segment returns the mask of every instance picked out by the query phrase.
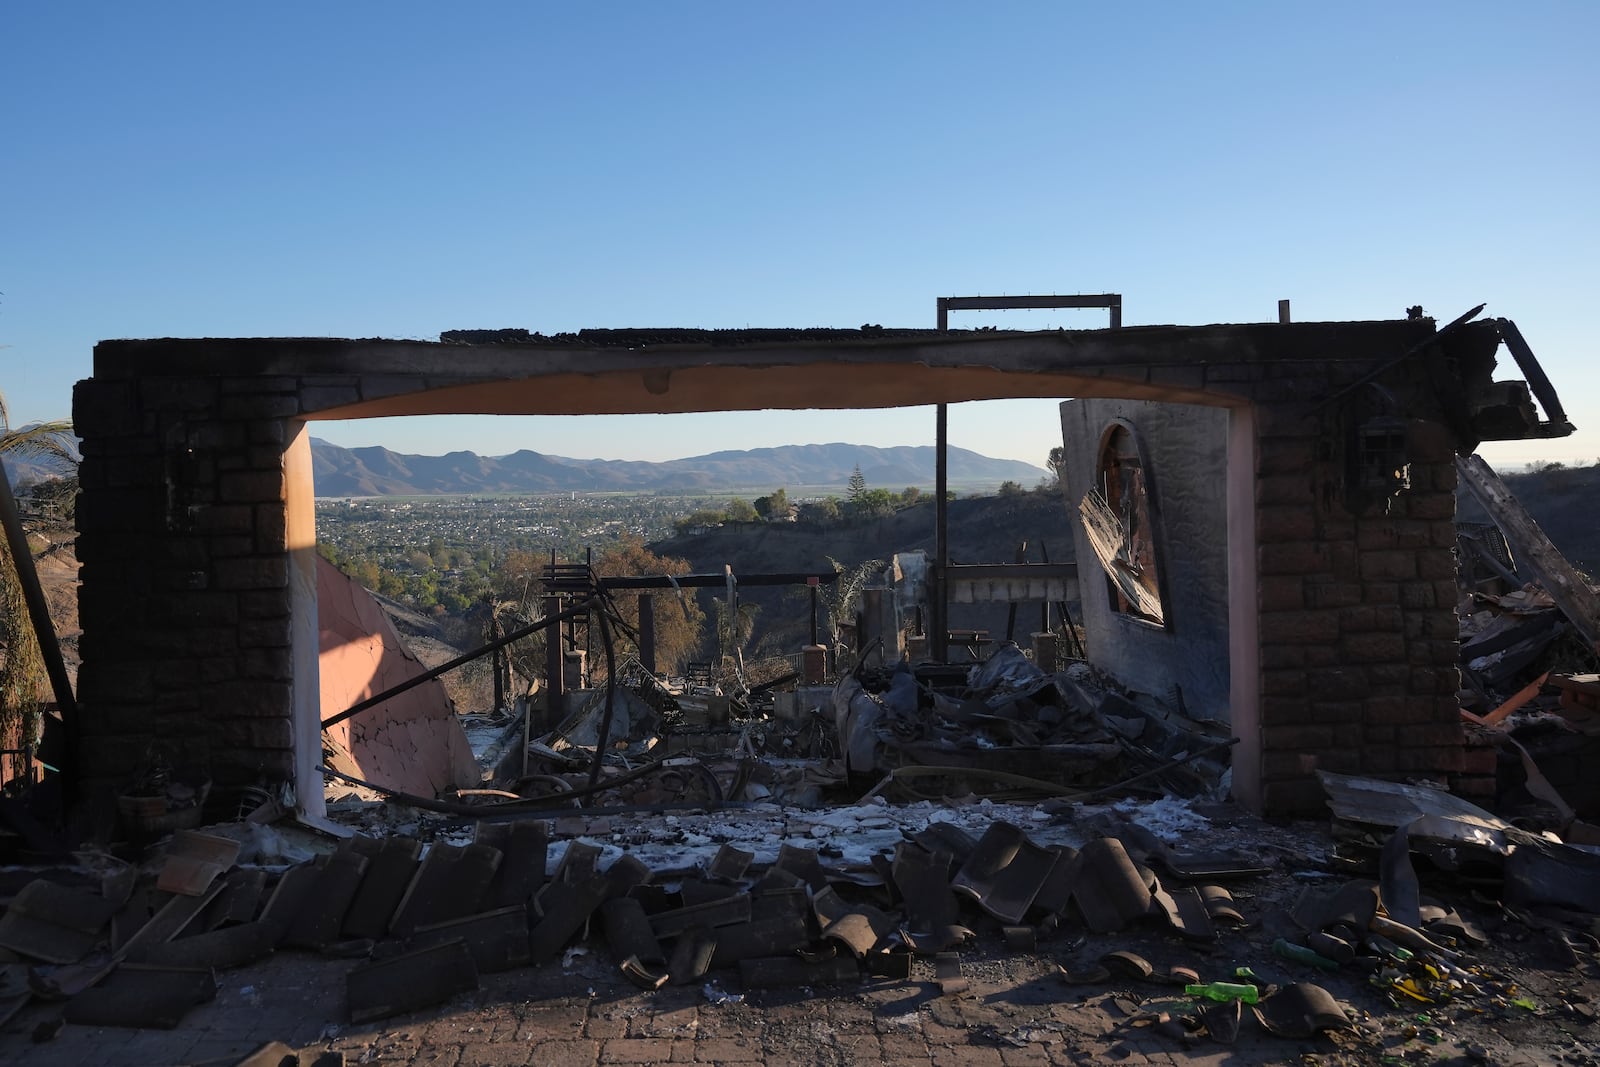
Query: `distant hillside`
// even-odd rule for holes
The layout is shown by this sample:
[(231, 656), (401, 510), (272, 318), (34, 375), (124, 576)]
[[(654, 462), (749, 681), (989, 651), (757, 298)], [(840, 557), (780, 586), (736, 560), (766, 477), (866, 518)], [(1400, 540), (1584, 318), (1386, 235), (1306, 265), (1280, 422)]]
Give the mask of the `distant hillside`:
[[(876, 447), (838, 443), (728, 451), (664, 462), (571, 459), (524, 450), (500, 457), (483, 457), (467, 450), (434, 457), (396, 453), (380, 446), (346, 449), (315, 438), (312, 445), (316, 494), (321, 497), (490, 493), (713, 491), (809, 486), (835, 486), (842, 491), (858, 463), (868, 486), (895, 490), (934, 483), (936, 450), (933, 446)], [(1019, 461), (989, 458), (966, 449), (948, 448), (948, 479), (953, 486), (993, 488), (1010, 479), (1029, 489), (1048, 474), (1044, 469)]]
[(56, 462), (51, 460), (13, 457), (4, 457), (3, 462), (5, 473), (14, 487), (19, 487), (71, 475), (74, 470), (73, 464)]

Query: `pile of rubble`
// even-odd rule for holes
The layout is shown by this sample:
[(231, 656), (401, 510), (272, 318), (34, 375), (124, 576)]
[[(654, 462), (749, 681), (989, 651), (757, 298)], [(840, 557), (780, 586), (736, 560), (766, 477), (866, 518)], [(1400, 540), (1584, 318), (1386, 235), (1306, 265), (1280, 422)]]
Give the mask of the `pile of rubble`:
[(1516, 812), (1520, 821), (1553, 830), (1570, 841), (1600, 841), (1600, 834), (1576, 818), (1578, 812), (1600, 811), (1600, 789), (1585, 765), (1600, 752), (1594, 740), (1600, 729), (1594, 713), (1600, 702), (1600, 595), (1551, 543), (1494, 473), (1474, 457), (1457, 462), (1462, 481), (1494, 521), (1458, 524), (1457, 539), (1462, 597), (1458, 609), (1462, 687), (1460, 698), (1469, 747), (1490, 755), (1478, 769), (1492, 776), (1490, 787), (1497, 808)]
[(1219, 725), (1186, 719), (1146, 698), (1130, 699), (1081, 662), (1053, 675), (1041, 670), (1013, 643), (1006, 643), (987, 660), (950, 679), (950, 667), (936, 666), (914, 669), (907, 663), (870, 677), (844, 676), (831, 693), (834, 722), (845, 771), (853, 774), (886, 775), (897, 785), (917, 796), (909, 781), (934, 779), (986, 790), (997, 784), (1036, 794), (1086, 796), (1141, 782), (1157, 796), (1173, 790), (1188, 795), (1216, 791), (1225, 779), (1227, 749), (1233, 742)]
[(800, 713), (774, 714), (775, 700), (725, 695), (714, 685), (674, 691), (649, 674), (627, 673), (614, 685), (591, 691), (553, 732), (506, 748), (486, 789), (460, 790), (458, 799), (658, 812), (694, 807), (729, 808), (770, 799), (809, 808), (882, 792), (901, 800), (988, 794), (998, 797), (1083, 797), (1130, 791), (1145, 796), (1226, 794), (1228, 735), (1222, 724), (1193, 721), (1145, 696), (1125, 694), (1083, 662), (1053, 674), (1040, 670), (1015, 643), (1005, 643), (988, 660), (965, 667), (903, 662), (893, 670), (858, 668), (832, 686), (783, 695)]

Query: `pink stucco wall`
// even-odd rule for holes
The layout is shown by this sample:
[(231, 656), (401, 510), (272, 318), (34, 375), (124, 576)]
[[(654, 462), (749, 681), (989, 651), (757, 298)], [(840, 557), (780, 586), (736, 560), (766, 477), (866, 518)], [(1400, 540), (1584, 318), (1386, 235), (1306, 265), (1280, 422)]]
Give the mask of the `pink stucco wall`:
[[(327, 757), (332, 768), (392, 789), (431, 797), (450, 789), (471, 787), (479, 782), (479, 770), (443, 685), (436, 678), (413, 688), (326, 730), (323, 738), (333, 746)], [(321, 711), (324, 720), (375, 694), (422, 673), (427, 669), (404, 645), (392, 623), (372, 596), (320, 556), (317, 563)]]

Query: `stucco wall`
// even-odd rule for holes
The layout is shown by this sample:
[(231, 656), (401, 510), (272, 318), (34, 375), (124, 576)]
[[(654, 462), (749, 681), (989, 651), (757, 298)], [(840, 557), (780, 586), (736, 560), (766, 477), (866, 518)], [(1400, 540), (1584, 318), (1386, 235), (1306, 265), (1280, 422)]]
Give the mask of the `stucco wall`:
[(1142, 448), (1163, 590), (1165, 626), (1159, 626), (1114, 609), (1112, 595), (1079, 521), (1072, 522), (1079, 565), (1082, 618), (1091, 659), (1131, 688), (1182, 706), (1193, 717), (1229, 720), (1230, 704), (1227, 508), (1226, 497), (1228, 410), (1145, 401), (1092, 399), (1063, 402), (1060, 411), (1067, 466), (1064, 488), (1069, 515), (1076, 519), (1078, 503), (1095, 481), (1099, 448), (1108, 429), (1119, 419), (1132, 429)]
[[(424, 796), (479, 785), (481, 775), (444, 684), (435, 678), (403, 692), (361, 714), (333, 725), (323, 734), (331, 751), (326, 762), (335, 769), (384, 787)], [(373, 595), (320, 556), (317, 561), (320, 709), (323, 719), (425, 673), (427, 668), (405, 645), (393, 623)]]

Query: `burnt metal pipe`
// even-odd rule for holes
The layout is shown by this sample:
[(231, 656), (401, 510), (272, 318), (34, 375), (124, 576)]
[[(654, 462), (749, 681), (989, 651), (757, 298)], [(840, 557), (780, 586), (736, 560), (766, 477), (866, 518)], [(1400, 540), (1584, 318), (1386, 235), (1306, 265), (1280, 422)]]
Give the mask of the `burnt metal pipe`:
[(617, 686), (614, 644), (607, 605), (602, 604), (598, 614), (599, 625), (606, 661), (606, 686), (604, 712), (598, 728), (595, 753), (589, 776), (589, 787), (593, 789), (598, 787), (615, 710), (615, 698)]

